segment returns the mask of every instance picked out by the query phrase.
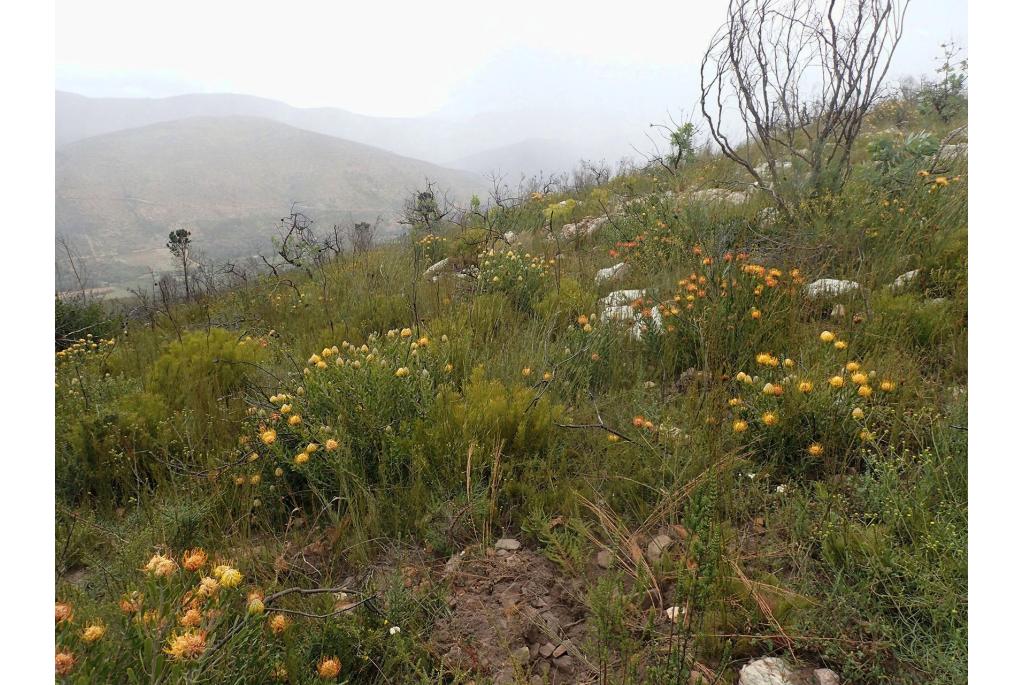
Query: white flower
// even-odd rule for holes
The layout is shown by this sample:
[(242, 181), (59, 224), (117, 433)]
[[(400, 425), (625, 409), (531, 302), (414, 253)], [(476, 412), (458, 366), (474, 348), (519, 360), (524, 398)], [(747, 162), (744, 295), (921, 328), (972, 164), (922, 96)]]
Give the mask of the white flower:
[(786, 485), (781, 485), (781, 484), (776, 487), (776, 492), (780, 494), (784, 494), (787, 490)]
[(672, 606), (665, 610), (667, 618), (674, 623), (677, 622), (680, 615), (685, 615), (685, 610), (677, 606)]
[(397, 626), (392, 626), (389, 630), (389, 634), (391, 635), (395, 635), (400, 633), (401, 631), (400, 627), (396, 625)]

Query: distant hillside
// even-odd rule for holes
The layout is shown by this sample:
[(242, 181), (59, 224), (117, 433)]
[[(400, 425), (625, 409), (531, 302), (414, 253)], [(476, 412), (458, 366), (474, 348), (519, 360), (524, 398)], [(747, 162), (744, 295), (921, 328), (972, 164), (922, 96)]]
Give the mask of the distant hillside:
[(189, 118), (96, 136), (60, 147), (56, 157), (56, 233), (70, 236), (90, 260), (93, 274), (101, 282), (122, 283), (150, 268), (167, 267), (166, 235), (171, 229), (184, 226), (192, 229), (197, 246), (212, 256), (237, 256), (267, 249), (278, 219), (287, 214), (294, 201), (322, 225), (384, 216), (386, 228), (395, 229), (394, 215), (405, 197), (429, 178), (464, 200), (485, 186), (477, 175), (447, 169), (360, 144), (253, 117)]
[[(469, 160), (471, 169), (488, 172), (500, 169), (515, 176), (534, 173), (538, 168), (555, 174), (571, 170), (581, 158), (616, 160), (630, 150), (626, 142), (630, 129), (619, 130), (609, 138), (608, 123), (596, 124), (593, 113), (560, 109), (491, 111), (475, 115), (460, 114), (411, 118), (370, 117), (335, 108), (297, 108), (278, 101), (253, 96), (232, 94), (193, 94), (161, 98), (93, 98), (57, 90), (55, 139), (58, 147), (98, 135), (191, 117), (251, 116), (265, 118), (294, 127), (384, 149), (398, 154), (445, 165), (451, 160)], [(535, 144), (538, 139), (557, 140), (558, 154), (523, 154), (522, 150)]]
[(521, 173), (527, 177), (553, 174), (557, 175), (574, 168), (580, 160), (579, 148), (557, 140), (541, 139), (531, 139), (508, 145), (482, 151), (459, 159), (446, 162), (444, 166), (485, 174), (496, 173), (504, 176), (509, 181), (516, 181)]

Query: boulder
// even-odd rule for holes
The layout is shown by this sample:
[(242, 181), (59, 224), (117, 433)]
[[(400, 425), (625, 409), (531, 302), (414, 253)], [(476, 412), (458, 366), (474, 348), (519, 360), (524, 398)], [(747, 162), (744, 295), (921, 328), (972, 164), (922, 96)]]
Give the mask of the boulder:
[(624, 262), (621, 262), (610, 267), (598, 270), (595, 276), (595, 284), (600, 285), (605, 282), (617, 280), (628, 274), (630, 270), (630, 265)]
[(840, 685), (841, 681), (836, 673), (829, 669), (821, 668), (815, 669), (811, 668), (795, 669), (791, 668), (785, 660), (775, 657), (767, 657), (751, 661), (741, 669), (737, 685)]
[(496, 541), (495, 546), (495, 550), (516, 551), (521, 547), (521, 543), (517, 540), (512, 538), (503, 538)]
[(573, 240), (591, 236), (608, 221), (606, 217), (587, 217), (575, 223), (564, 225), (561, 232), (562, 239)]
[(719, 188), (713, 188), (693, 192), (690, 196), (691, 201), (710, 203), (724, 203), (734, 205), (738, 205), (744, 203), (748, 198), (748, 194), (744, 192), (735, 191)]
[(960, 158), (967, 158), (968, 150), (968, 144), (966, 143), (949, 144), (943, 145), (939, 147), (934, 156), (935, 163), (938, 164), (948, 163)]
[(448, 267), (450, 261), (449, 258), (444, 258), (427, 268), (423, 274), (424, 278), (431, 280), (436, 282), (440, 273)]
[(653, 538), (647, 547), (646, 557), (650, 563), (655, 564), (659, 562), (664, 552), (672, 546), (673, 542), (672, 538), (664, 534), (660, 534)]
[(911, 284), (912, 282), (916, 280), (920, 273), (920, 269), (915, 269), (902, 274), (895, 279), (891, 285), (891, 290), (900, 290)]
[(614, 291), (600, 301), (603, 307), (600, 318), (603, 323), (614, 321), (630, 322), (629, 331), (633, 338), (639, 340), (648, 327), (656, 332), (661, 333), (664, 329), (661, 313), (655, 305), (650, 308), (650, 318), (644, 317), (642, 313), (643, 309), (636, 309), (631, 305), (635, 301), (644, 297), (646, 290), (633, 290)]
[(860, 289), (860, 284), (854, 281), (828, 278), (823, 278), (805, 285), (804, 290), (805, 294), (812, 298), (817, 298), (827, 296), (839, 296), (854, 292)]

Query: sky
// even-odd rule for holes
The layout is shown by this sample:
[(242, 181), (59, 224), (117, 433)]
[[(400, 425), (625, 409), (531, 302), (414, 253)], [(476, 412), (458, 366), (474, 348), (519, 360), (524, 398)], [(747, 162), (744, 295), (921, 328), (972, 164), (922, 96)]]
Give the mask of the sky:
[[(144, 0), (56, 0), (56, 87), (92, 96), (155, 97), (194, 92), (231, 92), (271, 97), (299, 107), (332, 106), (368, 115), (398, 117), (431, 115), (466, 116), (501, 108), (560, 104), (570, 92), (607, 110), (627, 113), (640, 107), (673, 112), (692, 106), (700, 56), (725, 14), (727, 0), (681, 1), (632, 0), (603, 8), (596, 2), (517, 0), (513, 3), (434, 0), (430, 2), (354, 2), (299, 0), (266, 3), (230, 0), (177, 0), (173, 3)], [(918, 75), (932, 71), (939, 44), (950, 37), (967, 46), (967, 0), (911, 0), (905, 36), (890, 73)]]

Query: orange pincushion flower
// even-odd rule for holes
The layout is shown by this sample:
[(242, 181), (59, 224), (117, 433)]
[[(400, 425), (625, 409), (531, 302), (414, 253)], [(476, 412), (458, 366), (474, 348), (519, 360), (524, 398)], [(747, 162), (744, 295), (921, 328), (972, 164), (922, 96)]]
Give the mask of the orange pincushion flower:
[(270, 628), (273, 634), (278, 635), (282, 634), (287, 629), (289, 622), (286, 616), (279, 613), (272, 616), (269, 621)]
[(163, 650), (166, 654), (170, 655), (172, 659), (180, 661), (181, 660), (193, 659), (203, 654), (206, 648), (206, 631), (188, 631), (168, 638), (167, 647)]
[(58, 623), (70, 622), (73, 617), (73, 610), (70, 604), (58, 602), (55, 605), (55, 622)]
[(341, 668), (340, 660), (336, 657), (331, 657), (329, 658), (322, 658), (317, 666), (317, 673), (320, 678), (326, 680), (335, 678), (340, 674)]
[(816, 457), (821, 456), (824, 452), (823, 446), (819, 443), (814, 442), (808, 448), (808, 452), (811, 456)]
[(74, 667), (76, 661), (74, 655), (68, 651), (57, 651), (55, 654), (55, 674), (61, 676), (66, 676), (70, 674)]
[(207, 563), (207, 554), (202, 548), (196, 548), (187, 551), (183, 554), (182, 565), (187, 571), (194, 572), (202, 568)]

